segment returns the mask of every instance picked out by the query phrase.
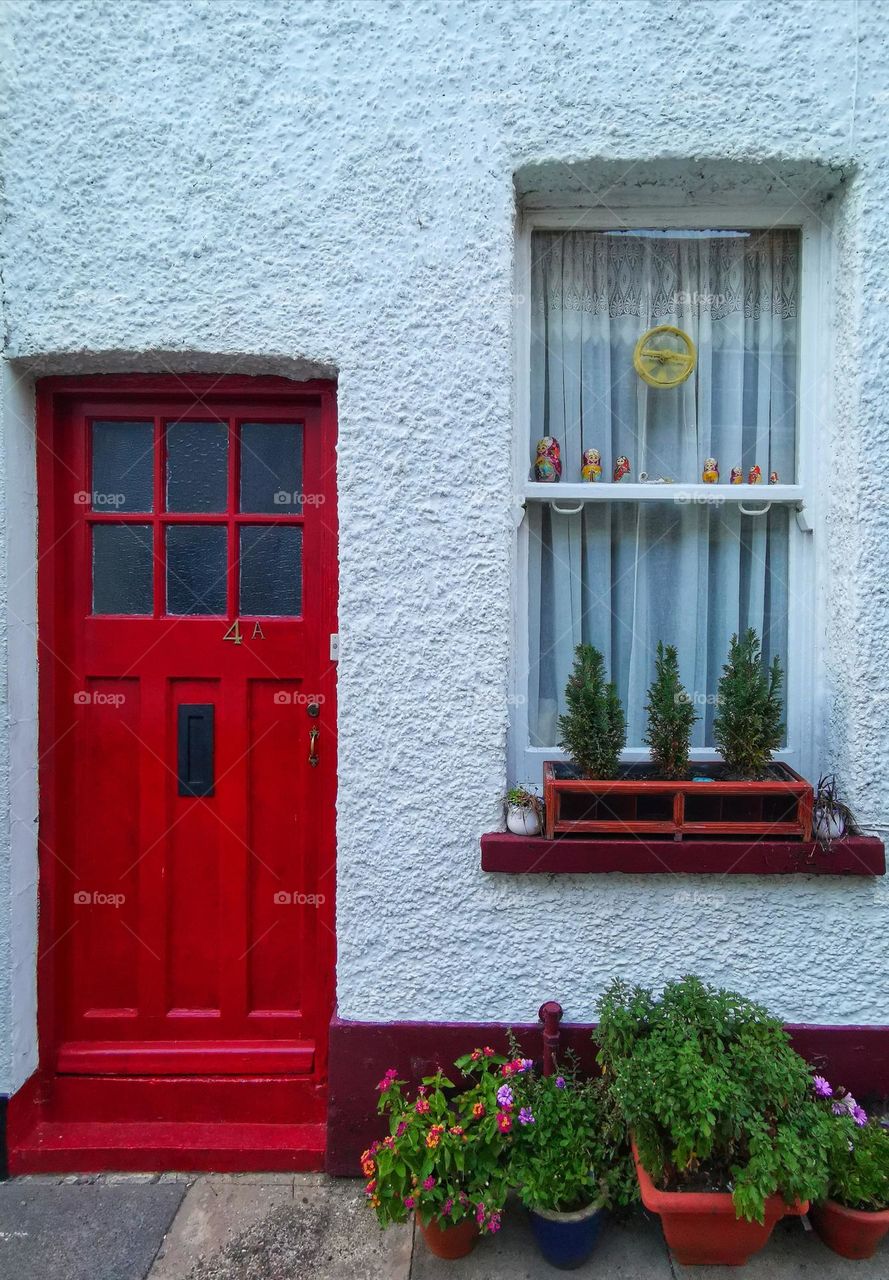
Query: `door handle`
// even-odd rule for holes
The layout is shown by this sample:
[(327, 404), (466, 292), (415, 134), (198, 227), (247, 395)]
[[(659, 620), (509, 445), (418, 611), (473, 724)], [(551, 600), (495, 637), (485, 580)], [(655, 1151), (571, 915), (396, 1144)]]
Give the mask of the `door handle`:
[(311, 767), (317, 766), (319, 758), (316, 749), (317, 740), (320, 732), (318, 726), (313, 726), (310, 730), (309, 734), (310, 750), (308, 761)]

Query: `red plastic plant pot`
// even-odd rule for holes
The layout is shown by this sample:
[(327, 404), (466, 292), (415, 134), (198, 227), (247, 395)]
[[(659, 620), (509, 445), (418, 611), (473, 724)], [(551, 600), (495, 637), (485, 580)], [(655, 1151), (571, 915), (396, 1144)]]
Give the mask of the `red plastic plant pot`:
[(801, 1215), (808, 1210), (808, 1200), (789, 1207), (780, 1195), (770, 1196), (765, 1202), (764, 1223), (737, 1218), (731, 1194), (727, 1192), (691, 1192), (658, 1190), (641, 1164), (633, 1142), (633, 1154), (644, 1207), (660, 1216), (665, 1239), (677, 1261), (684, 1265), (742, 1265), (766, 1244), (777, 1221), (787, 1215)]
[(830, 1198), (812, 1206), (809, 1215), (812, 1225), (823, 1242), (836, 1253), (848, 1259), (863, 1260), (873, 1256), (881, 1240), (889, 1231), (889, 1209), (874, 1211), (857, 1210), (845, 1207)]
[(424, 1226), (418, 1215), (417, 1220), (429, 1251), (435, 1256), (449, 1260), (454, 1260), (468, 1255), (474, 1247), (479, 1237), (479, 1229), (473, 1217), (467, 1217), (457, 1224), (442, 1226), (440, 1222), (434, 1219)]

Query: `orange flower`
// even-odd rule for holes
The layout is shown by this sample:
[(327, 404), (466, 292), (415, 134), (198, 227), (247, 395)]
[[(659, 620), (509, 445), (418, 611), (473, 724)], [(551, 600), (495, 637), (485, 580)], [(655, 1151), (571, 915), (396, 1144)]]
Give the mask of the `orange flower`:
[(485, 1112), (484, 1106), (481, 1102), (477, 1102), (473, 1105), (472, 1114), (474, 1118), (478, 1119), (484, 1116)]

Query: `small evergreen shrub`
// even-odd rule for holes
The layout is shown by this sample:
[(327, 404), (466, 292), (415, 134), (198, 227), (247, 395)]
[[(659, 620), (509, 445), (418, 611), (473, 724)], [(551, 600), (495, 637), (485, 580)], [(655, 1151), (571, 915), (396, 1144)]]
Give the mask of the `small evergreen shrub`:
[(582, 644), (576, 647), (574, 668), (566, 687), (567, 712), (560, 717), (561, 745), (570, 755), (575, 765), (590, 777), (605, 779), (616, 777), (618, 771), (620, 754), (626, 743), (626, 722), (615, 685), (606, 681), (603, 655), (592, 645)]
[(646, 710), (648, 714), (648, 728), (644, 739), (651, 751), (652, 763), (660, 776), (669, 780), (686, 778), (689, 771), (689, 757), (692, 728), (697, 719), (690, 697), (680, 681), (677, 652), (674, 646), (665, 646), (658, 642), (655, 666), (655, 678), (649, 689)]
[(756, 779), (762, 777), (774, 751), (780, 747), (783, 734), (781, 690), (783, 675), (778, 657), (774, 658), (770, 668), (766, 669), (762, 660), (760, 642), (754, 629), (750, 628), (740, 637), (732, 635), (728, 659), (718, 685), (718, 707), (714, 720), (714, 741), (725, 762), (729, 775), (739, 779)]
[(832, 1116), (814, 1096), (809, 1065), (792, 1049), (784, 1027), (761, 1006), (733, 992), (712, 988), (692, 976), (667, 984), (659, 1000), (648, 990), (616, 979), (598, 1002), (599, 1021), (594, 1037), (599, 1046), (598, 1059), (628, 1128), (634, 1135), (641, 1163), (657, 1185), (669, 1190), (731, 1190), (737, 1216), (763, 1222), (765, 1199), (778, 1192), (789, 1202), (824, 1196), (827, 1185)]

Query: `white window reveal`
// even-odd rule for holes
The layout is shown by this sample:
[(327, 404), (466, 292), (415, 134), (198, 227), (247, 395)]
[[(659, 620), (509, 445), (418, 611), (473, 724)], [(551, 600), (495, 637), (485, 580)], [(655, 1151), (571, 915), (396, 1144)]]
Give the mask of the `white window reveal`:
[[(682, 677), (700, 716), (692, 738), (696, 758), (712, 758), (716, 690), (732, 634), (753, 626), (761, 638), (766, 661), (779, 654), (785, 674), (786, 743), (780, 756), (798, 767), (805, 763), (811, 703), (810, 636), (814, 633), (805, 527), (812, 514), (801, 435), (811, 399), (804, 375), (806, 328), (802, 321), (801, 263), (807, 238), (802, 228), (768, 225), (744, 228), (530, 227), (522, 257), (527, 304), (521, 333), (519, 401), (526, 406), (519, 448), (519, 499), (526, 507), (520, 535), (520, 588), (514, 722), (516, 779), (537, 782), (543, 758), (560, 758), (558, 721), (577, 644), (592, 643), (603, 653), (628, 717), (628, 758), (644, 758), (645, 706), (658, 640), (678, 647)], [(542, 436), (558, 441), (562, 477), (557, 484), (535, 480), (535, 445)], [(658, 348), (677, 355), (659, 363)]]

